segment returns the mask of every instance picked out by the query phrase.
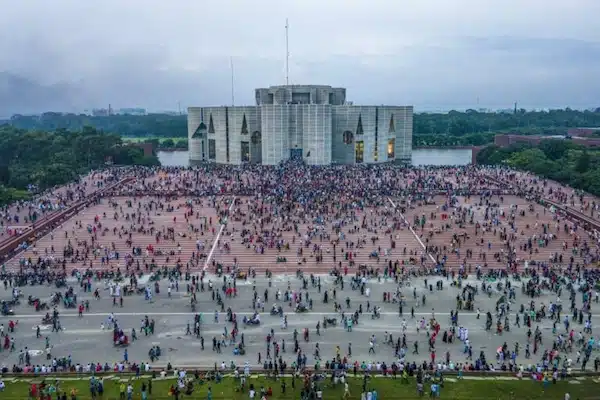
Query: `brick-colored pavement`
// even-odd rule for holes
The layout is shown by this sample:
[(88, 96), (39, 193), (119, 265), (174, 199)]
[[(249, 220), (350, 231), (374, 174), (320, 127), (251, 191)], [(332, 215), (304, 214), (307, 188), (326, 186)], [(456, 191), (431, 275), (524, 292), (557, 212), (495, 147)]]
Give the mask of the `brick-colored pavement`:
[[(66, 258), (66, 268), (122, 269), (139, 267), (180, 265), (196, 270), (214, 271), (219, 264), (226, 270), (234, 269), (294, 273), (298, 269), (311, 273), (326, 273), (337, 267), (352, 272), (360, 266), (382, 270), (391, 264), (433, 266), (436, 259), (451, 268), (484, 266), (490, 268), (507, 267), (509, 250), (513, 252), (513, 267), (521, 269), (536, 262), (547, 263), (562, 255), (561, 265), (597, 262), (598, 244), (573, 222), (556, 215), (529, 199), (512, 195), (490, 194), (508, 188), (494, 171), (456, 168), (403, 170), (385, 167), (379, 170), (341, 169), (291, 169), (288, 174), (278, 175), (272, 170), (228, 168), (213, 170), (182, 170), (173, 168), (137, 173), (137, 179), (98, 204), (89, 207), (47, 235), (38, 239), (33, 246), (7, 263), (8, 268), (17, 269), (20, 257), (61, 259), (66, 248), (73, 249)], [(450, 204), (448, 196), (430, 195), (431, 191), (457, 193), (456, 201)], [(513, 181), (523, 183), (530, 177), (514, 175)], [(142, 249), (139, 254), (131, 255), (134, 247)], [(466, 192), (476, 193), (469, 197), (460, 196)], [(547, 194), (541, 184), (537, 190)], [(361, 178), (356, 178), (356, 171), (362, 172)], [(423, 215), (427, 222), (420, 226)]]

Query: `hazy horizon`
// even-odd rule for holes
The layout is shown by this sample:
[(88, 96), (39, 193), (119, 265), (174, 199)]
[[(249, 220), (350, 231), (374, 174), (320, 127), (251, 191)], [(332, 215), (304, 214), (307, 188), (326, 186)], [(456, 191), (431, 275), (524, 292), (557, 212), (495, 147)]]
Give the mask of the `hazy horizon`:
[(254, 104), (254, 88), (285, 84), (285, 20), (289, 17), (290, 84), (323, 84), (346, 87), (348, 100), (358, 104), (385, 104), (414, 105), (417, 112), (475, 109), (510, 109), (517, 101), (519, 108), (533, 109), (599, 107), (600, 30), (596, 29), (596, 15), (600, 15), (600, 1), (575, 0), (567, 4), (537, 0), (493, 2), (489, 0), (474, 2), (466, 0), (372, 1), (312, 0), (282, 2), (271, 0), (248, 2), (237, 0), (176, 1), (167, 3), (155, 0), (104, 1), (97, 4), (72, 0), (54, 0), (51, 7), (41, 0), (0, 1), (0, 35), (8, 40), (0, 41), (0, 51), (7, 56), (0, 58), (0, 115), (50, 111), (81, 112), (85, 109), (139, 107), (154, 111), (183, 110), (190, 106), (231, 105), (231, 58), (234, 65), (235, 105)]

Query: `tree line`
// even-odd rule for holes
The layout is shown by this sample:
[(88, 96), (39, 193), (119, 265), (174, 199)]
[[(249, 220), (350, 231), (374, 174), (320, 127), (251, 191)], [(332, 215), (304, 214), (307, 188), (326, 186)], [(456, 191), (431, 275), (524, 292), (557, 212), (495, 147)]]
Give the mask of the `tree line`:
[(541, 141), (537, 147), (527, 143), (520, 143), (504, 148), (493, 145), (487, 146), (477, 154), (477, 164), (496, 165), (505, 165), (517, 169), (529, 171), (541, 176), (596, 195), (600, 196), (600, 151), (584, 147), (567, 139), (550, 139)]
[(91, 127), (100, 131), (114, 133), (124, 137), (138, 138), (147, 137), (187, 137), (187, 115), (160, 114), (136, 115), (126, 115), (92, 116), (80, 114), (48, 112), (38, 116), (20, 115), (13, 115), (6, 123), (18, 129), (45, 131), (65, 130), (70, 131), (80, 131), (85, 127)]
[[(415, 113), (413, 117), (413, 146), (455, 146), (484, 145), (493, 142), (494, 134), (507, 133), (530, 135), (565, 135), (570, 127), (600, 127), (600, 108), (593, 111), (583, 111), (566, 108), (546, 111), (528, 111), (524, 109), (513, 110), (508, 112), (484, 112), (471, 109), (464, 112), (452, 111), (445, 113)], [(50, 112), (37, 116), (14, 115), (7, 123), (16, 128), (30, 130), (53, 131), (62, 129), (78, 132), (88, 125), (100, 131), (115, 133), (127, 138), (187, 138), (187, 116), (166, 114), (91, 116), (80, 114), (66, 114)]]
[(452, 111), (445, 113), (423, 113), (415, 114), (413, 118), (413, 146), (464, 146), (471, 145), (478, 146), (492, 143), (496, 134), (506, 133), (528, 135), (566, 135), (569, 128), (586, 127), (596, 127), (598, 136), (600, 133), (600, 108), (590, 111), (583, 111), (566, 108), (546, 111), (528, 111), (524, 109), (514, 110), (510, 112), (481, 112), (474, 110), (468, 110), (464, 112)]
[(16, 200), (36, 191), (41, 191), (74, 180), (81, 174), (106, 166), (108, 161), (118, 165), (160, 165), (156, 156), (144, 156), (142, 149), (132, 145), (124, 144), (122, 139), (118, 134), (99, 131), (91, 127), (86, 127), (78, 131), (59, 130), (55, 131), (28, 131), (4, 125), (0, 130), (0, 204)]

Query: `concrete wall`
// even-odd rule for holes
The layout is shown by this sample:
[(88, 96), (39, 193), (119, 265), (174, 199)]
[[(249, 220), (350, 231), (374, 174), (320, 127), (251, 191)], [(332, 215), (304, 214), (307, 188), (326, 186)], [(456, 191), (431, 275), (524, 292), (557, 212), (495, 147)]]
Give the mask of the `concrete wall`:
[(289, 121), (289, 105), (262, 105), (261, 110), (262, 144), (262, 163), (265, 165), (275, 165), (289, 158), (290, 152), (290, 148), (288, 131)]
[(395, 119), (396, 138), (395, 143), (395, 158), (396, 162), (409, 164), (411, 162), (412, 150), (413, 126), (413, 106), (405, 106), (403, 107), (396, 107), (399, 119), (396, 115), (394, 115)]
[[(363, 142), (363, 163), (380, 163), (393, 161), (410, 162), (412, 150), (412, 107), (380, 106), (353, 106), (346, 103), (346, 89), (322, 85), (290, 85), (256, 89), (255, 94), (257, 106), (188, 108), (188, 136), (190, 147), (190, 158), (193, 162), (206, 160), (226, 164), (242, 164), (242, 143), (249, 143), (249, 162), (275, 165), (290, 158), (290, 150), (301, 149), (305, 162), (316, 165), (331, 164), (353, 164), (357, 162), (356, 155), (357, 142)], [(207, 129), (203, 139), (192, 137), (202, 122)], [(388, 157), (388, 144), (390, 139), (394, 139), (394, 157)], [(351, 132), (351, 143), (344, 143), (344, 132)], [(210, 144), (214, 142), (215, 154), (211, 157)], [(294, 97), (299, 104), (290, 104)], [(362, 129), (359, 133), (359, 119)]]
[(327, 105), (343, 105), (346, 101), (346, 88), (336, 88), (326, 85), (281, 85), (279, 86), (272, 86), (268, 88), (261, 88), (255, 89), (255, 97), (256, 105), (285, 105), (289, 103), (314, 104)]
[[(412, 147), (412, 107), (386, 106), (337, 106), (333, 108), (332, 161), (338, 164), (350, 164), (355, 162), (355, 143), (362, 140), (364, 144), (363, 163), (379, 163), (395, 161), (410, 162)], [(346, 130), (352, 132), (354, 141), (352, 145), (344, 143), (343, 135)], [(388, 139), (394, 139), (394, 158), (388, 158)], [(362, 123), (363, 135), (356, 134), (359, 116)], [(390, 122), (393, 117), (393, 125), (390, 130)]]
[(292, 106), (300, 109), (302, 117), (303, 134), (302, 139), (303, 158), (306, 163), (312, 165), (327, 165), (331, 164), (332, 158), (332, 113), (331, 106), (327, 105), (312, 105)]
[[(229, 113), (229, 107), (207, 107), (202, 109), (203, 117), (207, 126), (207, 132), (208, 142), (214, 139), (216, 151), (215, 159), (210, 159), (207, 153), (207, 159), (218, 163), (228, 163), (227, 154), (227, 145), (228, 125), (227, 117)], [(229, 150), (229, 157), (231, 160), (231, 147)], [(207, 147), (207, 152), (208, 154), (208, 145)]]
[[(242, 147), (242, 142), (247, 142), (250, 144), (252, 132), (261, 131), (260, 124), (260, 111), (258, 107), (252, 106), (246, 106), (244, 107), (230, 107), (228, 112), (229, 130), (230, 164), (238, 165), (242, 163), (242, 155), (241, 151)], [(246, 122), (244, 123), (244, 118)]]
[[(332, 146), (333, 152), (333, 162), (343, 164), (352, 163), (356, 162), (355, 158), (355, 148), (356, 142), (362, 141), (364, 145), (363, 160), (364, 163), (373, 162), (375, 126), (375, 111), (376, 107), (370, 106), (334, 106), (332, 127), (333, 133), (333, 142)], [(346, 131), (351, 132), (353, 137), (353, 145), (344, 144), (343, 136)], [(360, 118), (362, 129), (362, 134), (358, 132), (359, 120)]]
[[(261, 132), (260, 108), (252, 106), (245, 107), (210, 107), (204, 108), (192, 107), (188, 108), (188, 135), (190, 154), (190, 160), (197, 161), (213, 161), (219, 163), (227, 163), (237, 165), (242, 163), (242, 142), (251, 143), (252, 132)], [(206, 126), (206, 133), (203, 139), (192, 139), (201, 122)], [(214, 159), (209, 158), (209, 143), (214, 139), (216, 152)], [(254, 147), (254, 162), (260, 162), (260, 150)], [(244, 118), (246, 122), (244, 127)]]
[[(189, 156), (190, 160), (195, 161), (204, 161), (207, 157), (207, 139), (205, 134), (204, 139), (192, 138), (203, 121), (202, 114), (202, 108), (198, 107), (190, 107), (188, 110), (188, 134)], [(202, 151), (202, 146), (204, 143), (204, 154)]]
[(391, 162), (395, 160), (395, 144), (394, 147), (394, 155), (388, 155), (388, 144), (391, 138), (392, 139), (396, 140), (397, 133), (399, 128), (396, 127), (401, 120), (401, 107), (394, 107), (385, 106), (377, 108), (377, 122), (378, 126), (377, 133), (377, 148), (378, 156), (376, 162), (380, 163)]

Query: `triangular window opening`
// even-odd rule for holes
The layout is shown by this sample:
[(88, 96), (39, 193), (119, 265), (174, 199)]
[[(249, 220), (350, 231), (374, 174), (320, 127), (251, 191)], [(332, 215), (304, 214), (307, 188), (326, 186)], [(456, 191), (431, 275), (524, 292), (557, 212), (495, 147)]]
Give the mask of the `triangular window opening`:
[(194, 133), (192, 137), (193, 138), (203, 138), (204, 134), (206, 131), (206, 126), (202, 121)]
[(248, 131), (247, 122), (245, 114), (244, 113), (243, 118), (241, 130), (241, 134), (246, 134), (250, 133)]
[(210, 133), (214, 134), (215, 132), (213, 120), (212, 115), (211, 113), (209, 119), (209, 124), (208, 133)]
[(361, 135), (365, 132), (363, 132), (362, 119), (360, 114), (359, 117), (356, 132), (357, 135)]
[(389, 133), (394, 133), (395, 131), (394, 117), (392, 113), (390, 120), (389, 127)]

